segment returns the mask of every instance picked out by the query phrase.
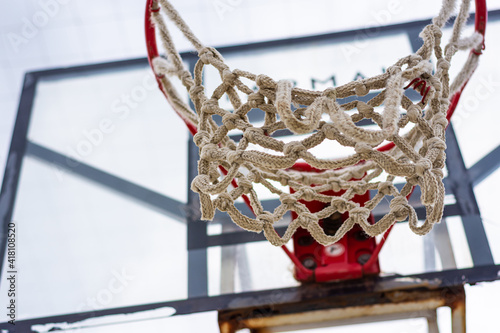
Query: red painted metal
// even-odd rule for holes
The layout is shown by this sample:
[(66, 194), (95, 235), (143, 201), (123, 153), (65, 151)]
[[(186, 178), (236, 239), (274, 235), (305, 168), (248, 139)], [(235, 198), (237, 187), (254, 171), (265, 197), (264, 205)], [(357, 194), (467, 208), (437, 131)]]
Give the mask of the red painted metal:
[(421, 78), (416, 78), (412, 80), (408, 85), (403, 88), (403, 89), (407, 89), (415, 83), (421, 80), (419, 79)]
[[(159, 56), (156, 40), (156, 36), (155, 29), (153, 23), (151, 19), (151, 12), (159, 11), (159, 7), (156, 7), (156, 0), (147, 0), (146, 4), (145, 21), (145, 32), (147, 52), (148, 60), (150, 65), (154, 73), (154, 69), (152, 60)], [(193, 135), (197, 133), (197, 128), (195, 124), (194, 124), (186, 118), (179, 112), (176, 109), (169, 99), (165, 91), (161, 82), (162, 76), (155, 73), (156, 80), (160, 89), (165, 97), (179, 117), (184, 121), (190, 133)], [(155, 7), (153, 10), (153, 3), (155, 3)]]
[[(375, 247), (375, 239), (359, 240), (358, 234), (361, 230), (354, 229), (349, 232), (337, 243), (345, 248), (343, 252), (337, 249), (333, 249), (336, 255), (324, 251), (332, 250), (319, 244), (305, 246), (298, 244), (300, 237), (307, 236), (308, 232), (304, 229), (298, 230), (294, 240), (295, 254), (289, 251), (286, 246), (281, 246), (295, 265), (295, 275), (299, 281), (325, 281), (339, 279), (359, 278), (366, 274), (375, 274), (379, 273), (378, 256), (392, 228), (387, 230), (382, 239)], [(156, 42), (155, 30), (151, 20), (151, 12), (158, 11), (156, 0), (146, 0), (145, 31), (148, 59), (152, 68), (152, 60), (159, 55)], [(484, 38), (487, 20), (487, 13), (486, 0), (475, 0), (476, 9), (475, 24), (475, 30), (483, 35), (483, 44), (479, 50), (471, 50), (469, 57), (480, 55), (485, 48)], [(447, 115), (449, 121), (455, 110), (463, 90), (469, 81), (466, 81), (463, 85), (450, 99), (450, 104)], [(296, 170), (322, 172), (303, 162), (298, 162), (291, 168)], [(197, 130), (196, 125), (189, 121), (173, 107), (175, 112), (182, 118), (192, 135), (196, 134)], [(308, 254), (315, 263), (316, 267), (313, 271), (305, 267), (302, 262)], [(354, 200), (362, 206), (369, 198), (369, 194), (365, 193)], [(377, 148), (381, 152), (391, 150), (395, 145), (392, 142)], [(171, 104), (161, 82), (161, 76), (155, 75), (160, 89)], [(321, 210), (315, 201), (306, 203), (314, 211)], [(369, 259), (361, 265), (358, 259), (363, 254), (370, 255)], [(425, 89), (425, 80), (420, 94), (425, 98), (430, 88)], [(405, 89), (417, 82), (415, 89), (421, 84), (420, 80), (414, 79)], [(243, 196), (245, 203), (252, 209), (248, 198)], [(233, 178), (232, 185), (238, 187), (236, 182)], [(340, 191), (330, 195), (341, 195)], [(344, 214), (341, 218), (345, 220), (348, 216)], [(221, 168), (222, 173), (227, 174), (227, 171)], [(369, 216), (373, 224), (373, 215)]]
[(419, 92), (422, 97), (421, 101), (424, 102), (425, 99), (430, 89), (430, 86), (427, 86), (427, 82), (423, 79), (419, 78), (415, 78), (406, 86), (402, 89), (408, 89), (408, 88), (413, 86), (413, 89), (417, 91), (417, 88), (422, 85)]
[[(295, 259), (299, 261), (307, 270), (296, 268), (294, 274), (297, 280), (303, 282), (323, 282), (328, 281), (360, 278), (366, 275), (374, 275), (380, 273), (380, 270), (377, 257), (373, 255), (377, 248), (375, 238), (368, 237), (357, 224), (337, 242), (329, 246), (324, 246), (315, 241), (306, 229), (298, 228), (293, 237)], [(340, 225), (349, 217), (348, 213), (343, 213), (329, 219), (320, 220), (320, 224), (327, 234), (333, 234)], [(301, 201), (313, 213), (318, 212), (329, 204), (318, 201)], [(370, 199), (369, 191), (361, 195), (355, 195), (352, 200), (362, 206)], [(303, 162), (298, 170), (308, 172), (322, 172)], [(333, 196), (340, 196), (346, 191), (342, 190), (337, 192), (327, 191), (321, 194)], [(369, 223), (374, 224), (374, 217), (370, 214)], [(292, 211), (292, 219), (296, 218), (297, 214)]]
[[(302, 269), (295, 269), (295, 278), (299, 281), (306, 282), (311, 281), (322, 282), (327, 281), (359, 278), (369, 274), (377, 274), (380, 272), (378, 260), (373, 260), (367, 265), (364, 263), (372, 257), (376, 247), (375, 239), (366, 235), (360, 227), (356, 225), (340, 240), (334, 244), (328, 246), (324, 246), (316, 242), (306, 229), (299, 228), (293, 236), (294, 253), (303, 266), (308, 265), (313, 274), (309, 272), (304, 273)], [(324, 208), (327, 204), (317, 201), (306, 202), (300, 201), (306, 204), (310, 211), (314, 213)], [(365, 202), (369, 200), (369, 192), (362, 195), (356, 195), (352, 200), (363, 206)], [(348, 213), (340, 214), (338, 221), (343, 222), (348, 218)], [(337, 196), (343, 192), (337, 192), (329, 191), (322, 194)], [(326, 230), (328, 230), (326, 224), (327, 220), (320, 220), (320, 225)], [(374, 223), (373, 215), (370, 215), (370, 222)], [(292, 212), (292, 218), (296, 218), (296, 214)]]

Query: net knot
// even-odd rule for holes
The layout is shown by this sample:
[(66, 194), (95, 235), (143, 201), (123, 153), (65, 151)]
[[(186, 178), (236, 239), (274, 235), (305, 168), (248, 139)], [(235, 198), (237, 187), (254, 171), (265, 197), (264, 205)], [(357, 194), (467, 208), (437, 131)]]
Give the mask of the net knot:
[(336, 209), (337, 212), (343, 213), (349, 209), (349, 202), (345, 199), (341, 197), (333, 197), (331, 201), (331, 206)]
[(193, 140), (195, 144), (199, 147), (201, 147), (209, 143), (210, 134), (206, 131), (202, 130), (200, 130), (193, 136)]
[(361, 101), (358, 101), (357, 104), (357, 108), (360, 113), (361, 114), (366, 118), (368, 118), (372, 113), (374, 109), (373, 108), (373, 107)]
[(298, 221), (300, 226), (306, 229), (307, 229), (310, 224), (315, 224), (318, 220), (318, 218), (313, 214), (309, 212), (300, 212), (302, 213), (298, 214), (297, 219)]
[(415, 172), (418, 176), (422, 177), (426, 171), (430, 170), (432, 168), (432, 164), (430, 160), (426, 158), (423, 158), (421, 159), (415, 163)]
[(227, 113), (222, 117), (222, 121), (224, 125), (227, 129), (229, 131), (237, 127), (238, 122), (242, 121), (241, 117), (237, 114), (231, 113)]
[(328, 183), (331, 187), (334, 192), (339, 192), (342, 188), (342, 183), (340, 179), (336, 178), (334, 179), (330, 179), (329, 178)]
[(311, 185), (313, 180), (310, 174), (304, 173), (301, 176), (301, 180), (300, 180), (302, 184), (307, 185)]
[(442, 32), (440, 28), (438, 26), (434, 24), (431, 24), (429, 25), (431, 30), (434, 34), (435, 37), (441, 38), (442, 36)]
[(437, 68), (445, 71), (449, 70), (450, 66), (450, 62), (443, 58), (442, 58), (437, 61)]
[(259, 75), (258, 74), (255, 81), (257, 86), (261, 88), (275, 88), (276, 84), (270, 77), (262, 74)]
[(445, 141), (440, 138), (436, 137), (433, 137), (427, 140), (428, 148), (429, 149), (438, 149), (444, 151), (447, 147)]
[(303, 200), (308, 201), (313, 201), (316, 195), (316, 193), (313, 189), (308, 187), (305, 187), (301, 189), (302, 194), (301, 196)]
[(203, 94), (204, 88), (203, 86), (195, 85), (190, 88), (189, 93), (192, 98), (195, 99), (197, 95), (202, 94)]
[(449, 58), (453, 56), (458, 50), (458, 47), (454, 43), (452, 44), (448, 44), (445, 48), (445, 56)]
[(247, 101), (250, 107), (253, 108), (258, 108), (259, 106), (260, 105), (265, 104), (265, 100), (263, 95), (260, 93), (256, 92), (249, 95)]
[(217, 181), (219, 179), (220, 175), (216, 168), (215, 167), (211, 167), (209, 171), (209, 179), (211, 183), (213, 183)]
[(413, 104), (408, 108), (407, 113), (407, 115), (410, 121), (414, 123), (417, 123), (422, 114), (421, 110), (417, 105)]
[(284, 193), (280, 194), (280, 201), (284, 204), (289, 206), (293, 206), (296, 202), (297, 201), (295, 197), (287, 193)]
[(218, 53), (213, 47), (205, 47), (200, 50), (198, 55), (200, 60), (206, 65), (211, 63), (211, 59), (215, 58), (219, 58)]
[(361, 182), (357, 182), (351, 187), (353, 192), (356, 194), (361, 195), (365, 193), (366, 193), (367, 189), (366, 184), (364, 181), (359, 181)]
[(184, 70), (182, 73), (180, 73), (179, 77), (183, 85), (187, 87), (194, 85), (194, 82), (191, 75), (189, 71)]
[(207, 100), (203, 103), (201, 110), (202, 112), (207, 114), (208, 115), (216, 114), (218, 110), (219, 107), (218, 102), (216, 99), (212, 98)]
[(249, 141), (253, 143), (254, 143), (259, 136), (264, 136), (263, 131), (261, 128), (253, 127), (249, 127), (244, 131), (243, 136)]
[(370, 211), (368, 208), (362, 207), (355, 207), (349, 211), (349, 216), (353, 218), (356, 221), (367, 221), (370, 216)]
[(279, 181), (282, 186), (288, 186), (288, 183), (290, 179), (290, 177), (286, 172), (281, 170), (277, 170), (276, 173), (276, 174), (279, 178)]
[(229, 163), (234, 164), (240, 164), (240, 165), (244, 163), (243, 155), (245, 151), (243, 150), (239, 150), (235, 151), (230, 151), (226, 154), (226, 158)]
[(416, 54), (413, 54), (409, 56), (408, 61), (409, 66), (413, 67), (417, 65), (421, 60), (422, 62), (422, 57)]
[[(438, 92), (442, 90), (442, 85), (440, 81), (436, 77), (432, 76), (428, 79), (430, 82), (431, 92), (434, 91), (438, 91)], [(432, 93), (431, 94), (432, 96)]]
[(443, 179), (444, 175), (444, 173), (442, 169), (434, 168), (433, 170), (432, 168), (432, 173), (439, 179)]
[(330, 123), (325, 123), (321, 128), (327, 139), (331, 140), (335, 140), (337, 136), (336, 135), (338, 132), (334, 125)]
[(174, 65), (167, 60), (159, 56), (155, 58), (154, 58), (152, 62), (153, 67), (156, 74), (160, 76), (161, 75), (177, 73), (178, 69), (173, 66)]
[(284, 145), (283, 152), (286, 155), (291, 156), (289, 157), (299, 158), (302, 152), (306, 151), (307, 149), (306, 148), (301, 142), (297, 141), (292, 141)]
[(446, 128), (448, 124), (448, 120), (446, 118), (443, 114), (437, 114), (433, 117), (432, 122), (432, 126), (440, 125), (441, 126), (444, 128)]
[(205, 145), (201, 148), (200, 157), (202, 159), (204, 159), (208, 161), (213, 161), (217, 159), (218, 155), (218, 149), (217, 145), (210, 143)]
[(242, 177), (238, 179), (238, 187), (243, 189), (243, 193), (247, 194), (253, 187), (253, 185), (251, 181), (246, 177)]
[(405, 220), (410, 213), (410, 209), (411, 209), (406, 198), (402, 196), (399, 196), (392, 199), (389, 206), (393, 215), (395, 220), (397, 221), (401, 221)]
[(388, 67), (386, 71), (388, 73), (392, 76), (398, 74), (396, 73), (400, 73), (402, 71), (400, 67), (398, 66), (393, 65), (393, 66)]
[(214, 206), (221, 211), (225, 212), (229, 210), (230, 206), (233, 205), (233, 200), (229, 193), (221, 193), (214, 201)]
[(269, 225), (273, 225), (275, 220), (273, 215), (272, 214), (268, 212), (266, 212), (259, 214), (256, 218), (257, 220), (265, 225), (267, 224)]
[(322, 94), (324, 96), (331, 99), (336, 100), (337, 96), (337, 93), (336, 88), (330, 87), (328, 88), (326, 88)]
[(358, 167), (351, 169), (350, 173), (352, 177), (353, 178), (357, 179), (361, 179), (365, 176), (366, 172), (363, 168)]
[(223, 83), (227, 85), (228, 86), (234, 86), (235, 84), (236, 79), (237, 81), (238, 76), (232, 72), (228, 69), (225, 69), (223, 72), (222, 76), (223, 78)]
[(358, 81), (356, 87), (355, 85), (354, 91), (357, 96), (364, 96), (368, 94), (369, 90), (365, 84), (360, 81)]
[(386, 182), (380, 182), (378, 186), (378, 192), (384, 195), (388, 195), (387, 196), (391, 195), (394, 188), (393, 184), (389, 181), (384, 181)]
[(197, 176), (196, 176), (191, 183), (191, 190), (197, 193), (204, 193), (206, 188), (210, 183), (210, 175), (201, 174)]
[(373, 150), (371, 146), (367, 144), (362, 142), (358, 142), (357, 144), (356, 142), (355, 149), (356, 153), (363, 155), (364, 154), (368, 154), (372, 152)]

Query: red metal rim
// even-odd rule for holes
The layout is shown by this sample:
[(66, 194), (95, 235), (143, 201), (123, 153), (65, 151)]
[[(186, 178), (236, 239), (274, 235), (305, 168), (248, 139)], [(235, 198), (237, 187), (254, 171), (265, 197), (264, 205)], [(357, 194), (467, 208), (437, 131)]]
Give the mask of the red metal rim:
[[(476, 11), (475, 16), (475, 31), (480, 33), (483, 37), (483, 43), (481, 49), (484, 49), (484, 42), (487, 20), (488, 13), (487, 11), (486, 0), (475, 0)], [(457, 106), (462, 93), (464, 89), (468, 82), (467, 80), (462, 86), (450, 99), (450, 105), (448, 109), (446, 118), (449, 122)], [(379, 151), (387, 151), (391, 149), (396, 145), (392, 142), (378, 148)], [(472, 49), (469, 55), (469, 59), (471, 57), (477, 56), (481, 54), (480, 50)]]
[[(152, 62), (155, 58), (159, 56), (156, 40), (156, 35), (154, 25), (151, 19), (151, 12), (155, 12), (159, 10), (159, 8), (153, 9), (153, 5), (157, 6), (156, 0), (146, 0), (145, 23), (145, 35), (147, 51), (147, 55), (150, 66), (155, 74), (156, 81), (157, 81), (159, 88), (169, 103), (171, 103), (165, 91), (161, 82), (161, 76), (156, 75)], [(174, 105), (171, 104), (174, 110), (178, 115), (185, 123), (188, 129), (192, 135), (197, 133), (197, 126), (187, 119), (180, 113), (175, 109)]]
[[(157, 6), (157, 0), (146, 0), (145, 23), (145, 35), (148, 60), (151, 67), (153, 70), (152, 60), (159, 56), (156, 40), (155, 28), (151, 20), (151, 12), (158, 11), (158, 8), (153, 9), (153, 5)], [(487, 21), (487, 11), (486, 0), (475, 0), (476, 11), (475, 16), (475, 31), (483, 35), (483, 45), (482, 49), (484, 49), (484, 39)], [(449, 121), (455, 110), (463, 90), (467, 84), (467, 82), (465, 82), (461, 89), (454, 94), (450, 99), (450, 105), (447, 114), (447, 119)], [(197, 131), (196, 126), (186, 119), (174, 109), (176, 112), (183, 120), (186, 124), (190, 132), (194, 135)], [(392, 142), (378, 148), (379, 151), (386, 151), (391, 149), (395, 146)], [(168, 96), (164, 90), (160, 80), (162, 78), (155, 75), (160, 89), (168, 100)], [(476, 50), (472, 49), (469, 57), (471, 57), (479, 55), (481, 50)], [(299, 162), (296, 166), (299, 168), (307, 168), (304, 164)]]

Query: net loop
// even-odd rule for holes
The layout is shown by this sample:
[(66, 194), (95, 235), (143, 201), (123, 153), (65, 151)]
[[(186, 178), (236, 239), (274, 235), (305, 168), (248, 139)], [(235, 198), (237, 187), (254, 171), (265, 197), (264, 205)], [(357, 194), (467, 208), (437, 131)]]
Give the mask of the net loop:
[(409, 119), (412, 123), (417, 123), (418, 121), (418, 119), (420, 119), (422, 115), (422, 111), (420, 107), (417, 105), (413, 104), (408, 108), (407, 113), (407, 115)]
[(261, 93), (257, 92), (254, 93), (250, 94), (248, 97), (248, 103), (251, 108), (257, 108), (266, 103), (263, 95)]
[(264, 130), (261, 128), (253, 127), (249, 127), (251, 128), (247, 128), (244, 133), (243, 136), (251, 142), (254, 143), (256, 143), (258, 139), (264, 136)]
[(305, 229), (308, 229), (310, 225), (312, 225), (317, 222), (317, 218), (315, 215), (308, 212), (300, 212), (302, 213), (298, 214), (297, 220), (298, 220), (300, 226)]
[(226, 193), (221, 193), (214, 201), (214, 206), (221, 211), (225, 212), (228, 211), (233, 204), (233, 200), (230, 194)]
[(276, 86), (276, 82), (266, 75), (261, 74), (256, 76), (255, 82), (258, 87), (262, 89), (274, 89)]
[(301, 198), (306, 201), (311, 201), (315, 200), (317, 196), (315, 191), (311, 188), (310, 188), (305, 187), (301, 189)]
[[(435, 127), (439, 125), (443, 130), (446, 129), (446, 128), (448, 124), (448, 120), (447, 120), (445, 115), (443, 114), (437, 114), (432, 120), (432, 126)], [(436, 136), (435, 138), (437, 138)]]
[(220, 61), (224, 59), (222, 57), (220, 54), (215, 48), (211, 47), (203, 47), (198, 53), (199, 59), (206, 65), (212, 64), (215, 58), (216, 59)]
[(223, 82), (227, 87), (231, 87), (234, 86), (238, 77), (238, 76), (229, 70), (227, 69), (226, 68), (223, 72), (222, 76), (223, 78)]
[(428, 149), (431, 150), (435, 149), (439, 151), (440, 152), (446, 150), (447, 147), (445, 142), (443, 139), (436, 137), (434, 137), (429, 139), (428, 138), (427, 143)]
[(373, 150), (371, 146), (367, 144), (362, 142), (358, 142), (357, 144), (356, 142), (355, 149), (356, 153), (357, 153), (364, 156), (369, 155)]
[(350, 217), (355, 221), (355, 223), (361, 224), (368, 220), (370, 216), (371, 212), (369, 209), (362, 207), (358, 207), (351, 209), (349, 212)]
[(297, 200), (293, 195), (286, 193), (281, 193), (280, 196), (280, 200), (283, 204), (288, 206), (289, 207), (293, 206), (297, 201)]
[(205, 145), (209, 143), (210, 135), (207, 131), (200, 130), (193, 136), (193, 140), (195, 144), (199, 147), (205, 146)]
[(202, 95), (204, 91), (204, 86), (194, 85), (190, 88), (189, 93), (192, 96), (197, 96), (199, 99), (198, 95)]
[(201, 112), (207, 114), (205, 115), (221, 114), (225, 115), (226, 111), (222, 109), (219, 108), (218, 101), (215, 99), (211, 98), (211, 99), (206, 100), (201, 108)]
[(424, 173), (428, 172), (432, 167), (432, 163), (429, 159), (423, 158), (422, 157), (415, 165), (415, 172), (418, 176), (423, 177), (424, 175)]
[(301, 142), (297, 141), (293, 141), (284, 145), (283, 150), (284, 155), (291, 158), (296, 159), (301, 157), (302, 153), (306, 151), (307, 150), (306, 148)]
[(378, 185), (377, 189), (379, 193), (384, 195), (385, 196), (389, 196), (394, 194), (395, 190), (395, 188), (392, 182), (386, 181), (384, 182), (380, 182)]
[[(244, 162), (243, 156), (244, 152), (243, 150), (239, 150), (237, 151), (231, 151), (227, 153), (226, 158), (227, 161), (232, 164), (243, 164)], [(239, 185), (240, 186), (241, 186), (240, 182)]]
[[(470, 57), (451, 85), (449, 74), (452, 57), (459, 50), (474, 48), (480, 50), (484, 37), (477, 33), (461, 38), (469, 10), (469, 0), (462, 0), (458, 15), (454, 18), (452, 35), (447, 45), (441, 42), (443, 25), (452, 17), (456, 0), (445, 0), (438, 16), (420, 32), (423, 44), (415, 54), (406, 55), (388, 67), (384, 73), (316, 91), (298, 88), (289, 80), (275, 80), (269, 76), (230, 68), (217, 50), (203, 45), (167, 0), (158, 0), (162, 11), (154, 11), (151, 16), (166, 51), (166, 56), (152, 59), (153, 68), (169, 100), (180, 115), (198, 129), (193, 141), (200, 149), (198, 172), (190, 187), (200, 196), (202, 219), (212, 220), (216, 210), (225, 211), (237, 225), (246, 230), (262, 232), (273, 245), (284, 245), (299, 227), (306, 228), (314, 239), (325, 245), (338, 241), (355, 225), (359, 225), (370, 237), (383, 233), (396, 221), (408, 219), (410, 230), (421, 235), (427, 233), (441, 218), (444, 206), (443, 169), (445, 165), (445, 133), (450, 96), (461, 89), (477, 65), (477, 55)], [(193, 75), (186, 70), (172, 40), (165, 17), (175, 24), (197, 51), (199, 59), (195, 66)], [(326, 235), (318, 222), (336, 212), (349, 213), (348, 217), (334, 235)], [(411, 193), (413, 186), (419, 186), (421, 191), (420, 202), (425, 208), (425, 221), (419, 225), (416, 212), (405, 197)], [(346, 147), (347, 154), (336, 158), (324, 158), (317, 155), (315, 148), (324, 144), (333, 144)], [(221, 80), (213, 91), (207, 92), (202, 82), (209, 66), (219, 74)], [(235, 201), (246, 193), (257, 218), (245, 216), (235, 207)], [(195, 110), (186, 105), (170, 81), (171, 76), (177, 78), (190, 94)], [(280, 201), (272, 212), (264, 210), (257, 185)], [(279, 236), (273, 226), (291, 211), (299, 216), (288, 224), (283, 238)], [(389, 209), (374, 225), (369, 222), (370, 214), (384, 199), (389, 201)], [(264, 113), (263, 124), (251, 124), (247, 115), (252, 109)], [(353, 201), (354, 196), (372, 191), (376, 194), (362, 207)], [(312, 213), (302, 201), (317, 201), (326, 203), (325, 207)], [(414, 89), (423, 98), (414, 101), (405, 95), (405, 89)], [(286, 141), (273, 134), (288, 129), (294, 136)], [(398, 176), (405, 180), (400, 193), (394, 184)], [(366, 119), (374, 125), (362, 128), (359, 122)], [(216, 171), (220, 166), (228, 172), (223, 176)], [(334, 191), (339, 196), (327, 196), (326, 191)], [(228, 135), (237, 131), (240, 139)], [(389, 146), (379, 147), (383, 142), (390, 142)], [(230, 107), (223, 101), (227, 97)], [(239, 187), (233, 187), (235, 180)]]
[(333, 178), (328, 180), (328, 184), (331, 186), (331, 190), (335, 191), (333, 192), (338, 192), (343, 188), (342, 186), (342, 182), (341, 180), (337, 178)]
[(403, 221), (409, 216), (410, 212), (414, 211), (412, 207), (408, 204), (408, 200), (405, 197), (401, 196), (397, 196), (391, 201), (390, 206), (391, 211), (395, 220), (398, 221)]
[(266, 227), (266, 225), (270, 226), (271, 228), (274, 223), (275, 220), (273, 214), (272, 214), (268, 212), (266, 212), (259, 214), (257, 217), (257, 221), (261, 222), (263, 225), (263, 227)]
[(229, 113), (227, 113), (223, 116), (222, 121), (228, 132), (229, 131), (233, 129), (238, 128), (238, 125), (243, 126), (245, 125), (245, 121), (237, 114)]
[(335, 197), (331, 199), (331, 207), (336, 211), (343, 213), (357, 206), (353, 203), (346, 200), (345, 198), (341, 197)]
[(208, 143), (201, 147), (200, 155), (201, 159), (203, 159), (209, 161), (216, 161), (222, 158), (221, 154), (222, 155), (217, 146), (218, 145), (216, 145), (212, 143)]
[(356, 95), (361, 97), (366, 95), (368, 94), (370, 90), (368, 88), (362, 81), (358, 81), (358, 83), (354, 89), (354, 91)]

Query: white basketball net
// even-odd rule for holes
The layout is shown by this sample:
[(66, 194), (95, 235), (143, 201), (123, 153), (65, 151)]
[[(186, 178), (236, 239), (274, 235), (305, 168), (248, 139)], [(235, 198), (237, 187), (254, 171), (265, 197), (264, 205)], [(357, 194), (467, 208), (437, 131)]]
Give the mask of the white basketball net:
[[(440, 13), (420, 34), (424, 44), (418, 51), (399, 60), (382, 74), (321, 91), (312, 91), (293, 87), (290, 81), (275, 81), (270, 77), (228, 67), (220, 53), (213, 48), (202, 45), (168, 1), (161, 0), (153, 4), (152, 17), (166, 53), (166, 58), (158, 57), (153, 62), (156, 75), (161, 76), (161, 82), (170, 102), (181, 116), (197, 125), (198, 131), (193, 140), (200, 149), (198, 173), (191, 185), (192, 190), (199, 193), (203, 220), (212, 220), (217, 209), (228, 213), (232, 220), (243, 229), (255, 232), (264, 231), (265, 237), (273, 244), (279, 246), (288, 242), (298, 227), (306, 228), (318, 242), (324, 245), (336, 242), (357, 223), (370, 237), (383, 233), (396, 221), (408, 220), (410, 229), (416, 234), (423, 235), (430, 231), (433, 225), (441, 220), (444, 204), (443, 169), (445, 165), (445, 131), (448, 122), (446, 118), (450, 95), (464, 84), (477, 65), (477, 56), (470, 58), (450, 88), (448, 72), (452, 56), (458, 51), (481, 47), (482, 36), (476, 33), (466, 38), (459, 37), (468, 16), (470, 1), (462, 1), (459, 12), (454, 21), (452, 37), (443, 50), (441, 46), (442, 28), (454, 11), (455, 1), (444, 1)], [(184, 67), (165, 23), (164, 14), (178, 27), (198, 52), (199, 58), (194, 70), (194, 76)], [(321, 159), (308, 151), (328, 139), (353, 148), (353, 155), (336, 159)], [(334, 235), (327, 235), (319, 224), (320, 220), (329, 217), (335, 212), (348, 213), (348, 217)], [(263, 185), (281, 201), (274, 211), (264, 211), (255, 187), (257, 183)], [(203, 83), (204, 66), (213, 66), (220, 74), (221, 82), (211, 95), (207, 95)], [(426, 220), (419, 223), (415, 210), (406, 199), (415, 185), (421, 188), (420, 202), (426, 207)], [(195, 112), (185, 104), (174, 89), (169, 77), (178, 77), (188, 91), (195, 108)], [(385, 198), (390, 199), (390, 211), (373, 225), (368, 222), (369, 213)], [(299, 216), (290, 223), (281, 238), (273, 226), (289, 211), (294, 211)], [(235, 206), (235, 200), (244, 195), (248, 197), (256, 218), (245, 216)], [(415, 79), (418, 84), (414, 87), (425, 97), (416, 104), (405, 96), (403, 88)], [(304, 138), (286, 143), (272, 137), (272, 133), (285, 128)], [(246, 114), (252, 109), (259, 109), (265, 113), (263, 126), (251, 125)], [(366, 103), (356, 100), (340, 105), (336, 100), (354, 96), (363, 96), (374, 90), (377, 95)], [(305, 161), (312, 167), (326, 171), (320, 173), (295, 171), (290, 168), (298, 161)], [(314, 200), (329, 203), (321, 211), (313, 213), (301, 201)], [(377, 193), (362, 206), (351, 199), (357, 194), (362, 194), (373, 189)], [(355, 124), (365, 118), (371, 119), (380, 128), (376, 130), (365, 129)], [(238, 129), (244, 135), (238, 144), (228, 137), (228, 131)], [(234, 111), (223, 109), (218, 102), (224, 95), (228, 97)], [(384, 142), (394, 142), (394, 148), (384, 152), (374, 149)], [(404, 177), (405, 183), (400, 192), (393, 184), (396, 177)], [(329, 190), (344, 191), (339, 197), (321, 194)], [(239, 79), (250, 79), (258, 87), (255, 91)], [(222, 125), (218, 127), (212, 115), (222, 116)], [(251, 149), (252, 145), (261, 147), (274, 153)], [(217, 169), (221, 166), (228, 171), (223, 177)], [(430, 61), (431, 55), (438, 59), (434, 67)], [(230, 186), (233, 179), (237, 179), (238, 187)], [(283, 190), (283, 186), (293, 189), (293, 194)], [(373, 108), (383, 106), (383, 112), (376, 112)], [(402, 135), (404, 127), (412, 128)], [(379, 180), (382, 174), (386, 181)]]

